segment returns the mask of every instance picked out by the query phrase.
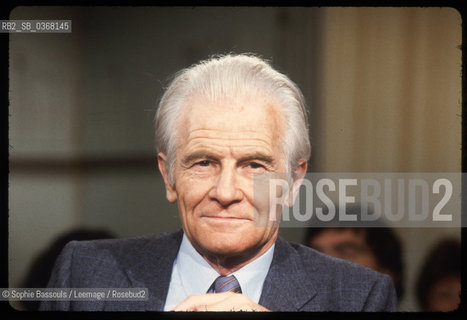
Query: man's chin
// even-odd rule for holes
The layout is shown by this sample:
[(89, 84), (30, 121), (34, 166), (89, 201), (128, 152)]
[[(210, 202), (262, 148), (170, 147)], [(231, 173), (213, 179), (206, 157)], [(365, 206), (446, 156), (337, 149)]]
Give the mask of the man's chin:
[(248, 242), (245, 242), (245, 237), (233, 235), (229, 236), (224, 235), (220, 237), (215, 237), (217, 236), (213, 235), (207, 239), (199, 244), (202, 248), (202, 250), (211, 255), (222, 256), (231, 256), (240, 255), (244, 254), (249, 251), (249, 247), (253, 246), (255, 245), (248, 245)]

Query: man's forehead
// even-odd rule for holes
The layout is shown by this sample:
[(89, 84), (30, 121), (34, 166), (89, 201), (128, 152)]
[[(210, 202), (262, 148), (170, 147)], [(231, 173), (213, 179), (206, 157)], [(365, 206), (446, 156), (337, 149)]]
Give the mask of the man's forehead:
[(199, 128), (188, 131), (188, 139), (209, 138), (230, 140), (234, 143), (236, 141), (240, 142), (252, 139), (262, 141), (267, 143), (273, 137), (274, 133), (268, 130), (248, 129), (237, 131), (227, 127), (227, 128), (214, 129), (212, 128)]
[(185, 98), (183, 113), (190, 113), (198, 110), (204, 107), (216, 112), (226, 114), (235, 113), (240, 114), (244, 112), (262, 111), (273, 112), (280, 114), (281, 110), (279, 101), (273, 96), (260, 92), (246, 93), (242, 93), (225, 95), (224, 97), (215, 99), (207, 97), (203, 95), (192, 94)]
[(190, 138), (201, 137), (213, 137), (233, 140), (237, 139), (240, 140), (250, 138), (276, 139), (282, 126), (282, 111), (273, 103), (263, 99), (254, 99), (248, 100), (244, 98), (240, 98), (236, 100), (231, 99), (218, 101), (211, 101), (204, 99), (191, 99), (182, 114), (181, 121), (181, 128)]

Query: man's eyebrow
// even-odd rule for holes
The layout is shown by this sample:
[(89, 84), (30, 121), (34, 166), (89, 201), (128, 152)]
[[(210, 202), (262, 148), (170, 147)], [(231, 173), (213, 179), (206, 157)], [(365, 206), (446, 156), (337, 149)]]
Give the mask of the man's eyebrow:
[(196, 160), (201, 159), (215, 159), (216, 157), (216, 156), (208, 152), (195, 152), (190, 154), (189, 154), (184, 157), (183, 156), (182, 162), (185, 163), (189, 163)]
[[(267, 164), (274, 164), (274, 160), (272, 156), (267, 155), (260, 153), (254, 153), (252, 154), (246, 155), (240, 158), (239, 161), (240, 162), (259, 161), (263, 162)], [(195, 152), (185, 156), (182, 160), (183, 163), (189, 163), (199, 159), (217, 159), (217, 156), (211, 153), (207, 152)]]
[(260, 153), (255, 153), (253, 154), (247, 155), (245, 156), (240, 158), (239, 162), (243, 162), (254, 161), (254, 160), (263, 162), (269, 164), (274, 164), (274, 158), (268, 155), (267, 155)]

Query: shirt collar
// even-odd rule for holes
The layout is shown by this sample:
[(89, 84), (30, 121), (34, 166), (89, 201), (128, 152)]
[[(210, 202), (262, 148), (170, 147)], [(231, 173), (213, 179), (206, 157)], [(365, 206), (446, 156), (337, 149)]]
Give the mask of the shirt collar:
[[(214, 281), (219, 275), (195, 249), (184, 233), (177, 258), (176, 263), (182, 285), (187, 295), (198, 294), (202, 294), (206, 293)], [(242, 290), (242, 293), (254, 301), (258, 303), (261, 293), (263, 284), (272, 261), (275, 244), (273, 244), (265, 253), (253, 261), (233, 273), (239, 282)]]
[(272, 261), (274, 250), (275, 244), (273, 244), (265, 253), (253, 261), (233, 273), (239, 282), (242, 292), (245, 295), (255, 302), (258, 303), (261, 295), (263, 284), (269, 270)]

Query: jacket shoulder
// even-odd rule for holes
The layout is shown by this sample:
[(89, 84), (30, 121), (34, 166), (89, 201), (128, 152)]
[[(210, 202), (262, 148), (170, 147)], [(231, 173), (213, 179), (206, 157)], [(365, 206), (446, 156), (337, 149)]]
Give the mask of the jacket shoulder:
[(121, 262), (135, 262), (138, 257), (150, 254), (155, 255), (160, 255), (169, 249), (173, 252), (173, 248), (179, 245), (181, 241), (182, 232), (175, 232), (171, 233), (165, 233), (157, 235), (153, 234), (129, 238), (106, 239), (79, 241), (72, 241), (67, 244), (63, 251), (73, 251), (73, 258), (84, 258), (88, 257), (94, 259), (117, 259)]
[[(57, 259), (48, 284), (48, 288), (110, 288), (147, 287), (154, 292), (153, 302), (161, 304), (156, 298), (156, 294), (163, 295), (160, 291), (167, 287), (170, 276), (169, 270), (178, 251), (183, 233), (179, 232), (157, 235), (149, 235), (131, 238), (82, 241), (71, 241), (66, 245)], [(115, 308), (121, 310), (128, 308), (138, 310), (143, 307), (129, 304), (124, 305), (108, 302), (94, 301), (42, 301), (40, 310), (70, 310), (91, 311)]]
[(316, 250), (297, 243), (288, 242), (290, 249), (299, 256), (304, 270), (318, 293), (320, 304), (328, 306), (325, 309), (337, 311), (396, 311), (397, 301), (392, 280), (389, 276), (349, 261), (329, 256)]
[[(181, 241), (182, 233), (179, 232), (156, 235), (148, 235), (131, 238), (78, 241), (72, 241), (67, 244), (62, 251), (56, 262), (49, 286), (60, 287), (121, 287), (131, 283), (131, 279), (129, 279), (128, 270), (137, 268), (141, 265), (147, 265), (149, 260), (153, 266), (157, 262), (172, 256), (178, 251), (178, 247)], [(50, 283), (55, 282), (59, 279), (58, 283)]]

